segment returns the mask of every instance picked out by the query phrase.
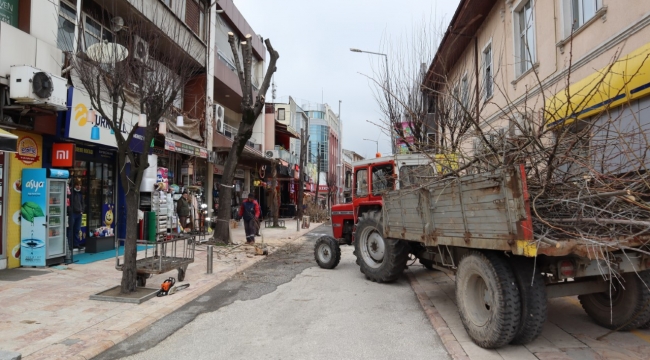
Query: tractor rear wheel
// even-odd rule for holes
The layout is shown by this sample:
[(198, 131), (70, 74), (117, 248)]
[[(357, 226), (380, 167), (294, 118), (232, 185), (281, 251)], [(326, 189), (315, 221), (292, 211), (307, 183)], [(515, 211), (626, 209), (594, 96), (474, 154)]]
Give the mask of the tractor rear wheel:
[(397, 279), (405, 270), (409, 254), (409, 249), (408, 245), (401, 241), (392, 239), (385, 239), (383, 235), (383, 228), (381, 214), (378, 212), (366, 212), (359, 220), (355, 234), (355, 248), (356, 262), (360, 267), (361, 272), (369, 279), (376, 282), (391, 282)]

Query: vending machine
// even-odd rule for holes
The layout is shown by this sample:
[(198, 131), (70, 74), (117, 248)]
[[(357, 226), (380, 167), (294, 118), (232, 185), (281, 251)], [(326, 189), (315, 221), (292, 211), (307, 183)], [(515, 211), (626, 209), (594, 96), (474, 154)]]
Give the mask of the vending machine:
[(43, 266), (64, 262), (67, 247), (66, 236), (66, 215), (67, 181), (69, 174), (68, 170), (48, 169), (22, 169), (21, 227), (21, 266)]

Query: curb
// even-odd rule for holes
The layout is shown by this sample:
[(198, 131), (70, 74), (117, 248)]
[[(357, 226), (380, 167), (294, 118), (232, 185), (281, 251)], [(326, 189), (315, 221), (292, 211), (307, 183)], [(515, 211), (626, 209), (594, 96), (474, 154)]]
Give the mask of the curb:
[(431, 324), (441, 339), (442, 342), (447, 351), (454, 360), (469, 360), (469, 357), (449, 328), (446, 322), (432, 304), (431, 300), (426, 293), (421, 287), (418, 281), (411, 271), (407, 270), (405, 273), (408, 277), (409, 282)]

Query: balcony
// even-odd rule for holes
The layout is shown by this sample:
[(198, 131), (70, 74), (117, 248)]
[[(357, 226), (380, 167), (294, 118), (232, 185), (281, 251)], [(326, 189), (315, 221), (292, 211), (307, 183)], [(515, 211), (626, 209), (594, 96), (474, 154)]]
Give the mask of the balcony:
[[(213, 146), (218, 149), (221, 148), (229, 148), (231, 147), (238, 130), (238, 128), (224, 123), (224, 130), (223, 134), (215, 131), (213, 137)], [(262, 156), (262, 144), (256, 144), (250, 141), (247, 141), (245, 150), (249, 150), (258, 155)]]
[(287, 162), (287, 163), (294, 164), (298, 164), (299, 162), (299, 155), (293, 155), (288, 151), (282, 147), (280, 146), (275, 146), (275, 150), (279, 151), (278, 152), (278, 158)]

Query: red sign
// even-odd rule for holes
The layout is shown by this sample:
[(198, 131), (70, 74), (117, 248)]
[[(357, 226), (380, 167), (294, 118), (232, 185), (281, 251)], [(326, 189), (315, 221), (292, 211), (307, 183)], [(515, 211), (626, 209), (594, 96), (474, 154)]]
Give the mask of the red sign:
[(328, 190), (328, 186), (326, 185), (319, 185), (318, 188), (319, 192), (327, 192)]
[(56, 168), (56, 167), (65, 168), (69, 168), (74, 166), (75, 145), (70, 143), (54, 143), (52, 150), (52, 166)]
[(24, 136), (18, 144), (17, 151), (14, 157), (26, 165), (30, 165), (39, 160), (38, 151), (38, 146), (34, 139), (28, 136)]

